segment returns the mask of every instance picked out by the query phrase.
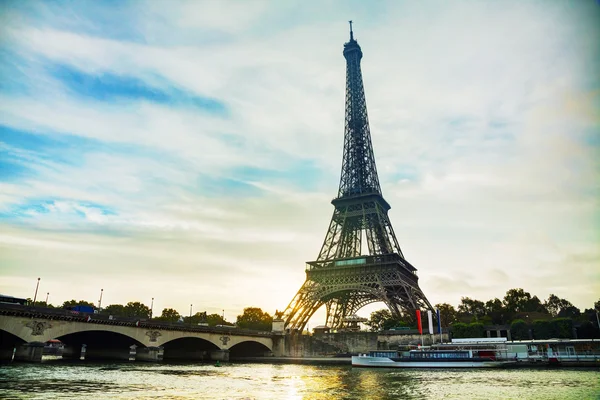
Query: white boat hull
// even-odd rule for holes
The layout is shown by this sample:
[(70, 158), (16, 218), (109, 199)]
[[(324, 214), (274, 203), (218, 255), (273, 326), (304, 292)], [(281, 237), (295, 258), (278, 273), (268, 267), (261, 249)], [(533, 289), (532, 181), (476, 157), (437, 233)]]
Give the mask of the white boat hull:
[(389, 358), (383, 357), (359, 356), (352, 356), (352, 366), (357, 367), (371, 367), (394, 368), (496, 368), (506, 366), (514, 363), (510, 361), (473, 361), (469, 360), (459, 361), (439, 361), (435, 360), (427, 361), (395, 361)]

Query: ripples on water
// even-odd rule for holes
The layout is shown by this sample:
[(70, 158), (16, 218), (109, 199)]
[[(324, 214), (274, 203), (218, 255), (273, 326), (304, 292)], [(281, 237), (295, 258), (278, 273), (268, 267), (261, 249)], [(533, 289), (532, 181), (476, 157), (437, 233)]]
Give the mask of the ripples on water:
[(299, 399), (307, 400), (328, 399), (513, 399), (600, 399), (600, 375), (597, 370), (544, 369), (478, 370), (418, 370), (362, 369), (340, 366), (280, 365), (264, 364), (225, 364), (221, 366), (190, 364), (113, 364), (45, 362), (41, 364), (14, 364), (0, 366), (0, 399), (175, 399), (179, 400), (198, 399)]

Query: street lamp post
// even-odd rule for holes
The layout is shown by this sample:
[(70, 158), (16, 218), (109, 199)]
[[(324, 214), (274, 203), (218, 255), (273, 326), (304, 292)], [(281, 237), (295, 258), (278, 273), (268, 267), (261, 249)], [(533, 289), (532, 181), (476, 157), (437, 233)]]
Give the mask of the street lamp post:
[(47, 291), (46, 301), (45, 299), (46, 306), (48, 306), (49, 291), (48, 293)]
[(153, 314), (153, 307), (154, 297), (152, 297), (152, 299), (150, 311), (150, 317), (152, 320)]
[(98, 309), (101, 310), (101, 305), (103, 294), (103, 289), (102, 287), (99, 300), (98, 305)]
[(38, 276), (37, 281), (36, 288), (33, 301), (33, 302), (34, 307), (36, 302), (37, 296), (39, 285), (40, 279)]
[(224, 312), (224, 308), (222, 311), (222, 324), (225, 325)]
[(190, 319), (190, 325), (192, 325), (192, 304), (190, 304), (190, 317), (189, 315)]

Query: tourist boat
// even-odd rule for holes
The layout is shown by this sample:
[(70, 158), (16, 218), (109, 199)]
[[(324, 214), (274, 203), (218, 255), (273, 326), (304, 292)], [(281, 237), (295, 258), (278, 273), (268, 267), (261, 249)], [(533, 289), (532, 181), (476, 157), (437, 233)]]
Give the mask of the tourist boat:
[(364, 354), (356, 356), (352, 356), (352, 366), (357, 367), (375, 367), (398, 368), (493, 368), (509, 366), (516, 363), (516, 361), (500, 360), (497, 358), (495, 349), (487, 350), (442, 350), (419, 349), (401, 353), (400, 355), (397, 351), (372, 351), (368, 354)]

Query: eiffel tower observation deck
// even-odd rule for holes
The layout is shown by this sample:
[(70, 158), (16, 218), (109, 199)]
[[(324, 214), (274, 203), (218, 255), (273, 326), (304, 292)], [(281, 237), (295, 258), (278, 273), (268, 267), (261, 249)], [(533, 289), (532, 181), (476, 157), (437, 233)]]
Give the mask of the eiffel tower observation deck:
[[(345, 328), (345, 320), (367, 304), (381, 301), (388, 307), (393, 317), (399, 318), (405, 315), (414, 315), (417, 309), (433, 309), (418, 284), (417, 270), (404, 257), (388, 216), (390, 206), (383, 197), (378, 177), (372, 144), (360, 63), (363, 55), (361, 48), (354, 37), (350, 20), (350, 41), (344, 44), (343, 53), (346, 63), (345, 129), (342, 167), (338, 195), (332, 202), (335, 208), (325, 239), (316, 261), (307, 262), (306, 280), (283, 313), (286, 329), (293, 331), (302, 331), (313, 314), (322, 306), (326, 306), (326, 325), (333, 329)], [(368, 248), (363, 252), (364, 242)]]

